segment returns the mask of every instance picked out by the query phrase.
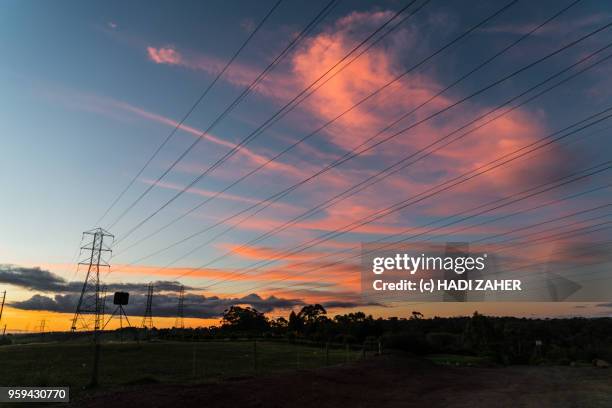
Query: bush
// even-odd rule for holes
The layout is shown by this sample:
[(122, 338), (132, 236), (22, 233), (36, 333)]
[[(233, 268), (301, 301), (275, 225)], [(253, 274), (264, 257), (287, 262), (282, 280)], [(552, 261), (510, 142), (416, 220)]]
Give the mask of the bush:
[(427, 334), (426, 339), (428, 345), (431, 350), (436, 353), (455, 353), (461, 349), (461, 336), (455, 334), (444, 332), (433, 332)]
[(387, 349), (393, 349), (405, 351), (420, 355), (429, 353), (430, 349), (424, 335), (418, 332), (402, 332), (394, 334), (388, 334), (383, 337), (384, 347)]

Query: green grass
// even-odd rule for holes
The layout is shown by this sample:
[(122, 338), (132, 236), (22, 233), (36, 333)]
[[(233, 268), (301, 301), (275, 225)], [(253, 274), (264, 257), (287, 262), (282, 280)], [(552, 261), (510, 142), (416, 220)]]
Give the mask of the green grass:
[[(171, 383), (193, 383), (217, 380), (230, 377), (250, 376), (255, 374), (253, 341), (215, 341), (204, 342), (112, 343), (102, 344), (99, 371), (99, 384), (106, 388), (131, 384), (156, 382)], [(93, 345), (85, 343), (42, 343), (25, 345), (0, 346), (0, 359), (2, 366), (0, 373), (0, 386), (70, 386), (73, 396), (85, 387), (91, 379), (93, 356)], [(323, 348), (277, 342), (257, 341), (257, 374), (262, 374), (300, 368), (314, 368), (326, 365), (326, 354)], [(347, 360), (346, 350), (339, 348), (329, 348), (328, 365), (343, 363)], [(360, 358), (360, 352), (352, 351), (348, 354), (349, 362)]]

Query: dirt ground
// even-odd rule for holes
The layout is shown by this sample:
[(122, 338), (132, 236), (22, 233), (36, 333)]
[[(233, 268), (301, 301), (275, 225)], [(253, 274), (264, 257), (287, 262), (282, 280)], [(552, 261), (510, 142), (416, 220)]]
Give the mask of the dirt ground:
[(314, 407), (318, 408), (335, 407), (349, 408), (358, 407), (531, 407), (612, 407), (612, 369), (600, 369), (589, 367), (523, 367), (485, 368), (436, 366), (425, 360), (402, 355), (387, 355), (344, 366), (297, 371), (260, 377), (231, 379), (216, 383), (187, 386), (153, 384), (135, 386), (112, 392), (98, 392), (72, 404), (79, 407), (94, 407), (133, 408), (141, 406), (154, 407), (295, 407)]

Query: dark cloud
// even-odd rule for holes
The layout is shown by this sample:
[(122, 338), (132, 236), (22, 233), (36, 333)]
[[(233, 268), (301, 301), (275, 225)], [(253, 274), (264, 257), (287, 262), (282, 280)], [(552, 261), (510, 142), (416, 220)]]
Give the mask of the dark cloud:
[(612, 303), (604, 303), (600, 304), (597, 304), (596, 307), (611, 308), (612, 308)]
[(36, 294), (26, 301), (17, 301), (10, 304), (13, 307), (25, 310), (38, 310), (62, 312), (74, 312), (76, 303), (78, 300), (78, 296), (74, 295), (55, 295), (54, 298)]
[[(304, 305), (304, 302), (298, 299), (285, 299), (272, 296), (263, 298), (255, 294), (251, 294), (243, 297), (233, 298), (208, 297), (201, 295), (186, 293), (184, 301), (184, 317), (203, 318), (220, 317), (226, 309), (234, 305), (248, 305), (262, 312), (269, 312), (278, 308), (289, 308)], [(73, 294), (49, 296), (35, 295), (28, 300), (12, 302), (11, 306), (18, 309), (27, 310), (41, 310), (68, 313), (74, 312), (80, 294)], [(154, 317), (173, 317), (177, 316), (178, 298), (177, 294), (157, 293), (153, 296), (152, 313)], [(143, 316), (146, 305), (146, 294), (137, 294), (130, 296), (129, 304), (125, 308), (127, 315)], [(112, 303), (112, 296), (108, 294), (105, 300), (107, 314), (111, 314), (115, 307)]]
[[(83, 283), (74, 281), (70, 282), (55, 274), (49, 271), (34, 267), (30, 268), (11, 265), (0, 265), (0, 283), (8, 284), (36, 291), (67, 294), (68, 293), (80, 293)], [(105, 286), (108, 292), (123, 291), (139, 293), (146, 293), (147, 287), (147, 283), (112, 283)], [(180, 288), (181, 284), (175, 281), (157, 281), (153, 283), (157, 292), (178, 292)], [(189, 286), (185, 286), (185, 290), (198, 290), (199, 288)]]
[(0, 283), (10, 284), (28, 289), (46, 292), (58, 292), (66, 290), (68, 283), (61, 277), (50, 272), (37, 267), (31, 268), (20, 267), (12, 265), (0, 265)]
[(373, 302), (346, 301), (328, 301), (321, 304), (326, 308), (351, 308), (367, 306), (385, 306), (379, 303)]
[[(31, 268), (8, 265), (0, 265), (0, 283), (10, 284), (46, 294), (35, 294), (27, 300), (11, 302), (11, 307), (23, 310), (36, 310), (69, 313), (73, 313), (78, 302), (83, 283), (76, 281), (70, 282), (49, 271), (43, 270), (37, 267)], [(211, 318), (220, 317), (226, 309), (234, 305), (248, 305), (262, 312), (267, 313), (277, 309), (289, 309), (302, 306), (306, 304), (302, 299), (288, 299), (272, 296), (264, 298), (254, 293), (242, 297), (226, 298), (215, 296), (207, 297), (202, 295), (186, 292), (184, 302), (184, 316), (196, 318)], [(107, 314), (111, 314), (115, 307), (112, 303), (113, 299), (113, 292), (120, 291), (130, 292), (130, 300), (126, 308), (127, 315), (142, 316), (146, 307), (146, 297), (147, 283), (112, 283), (106, 285), (107, 295), (105, 300)], [(153, 315), (157, 317), (173, 317), (177, 315), (178, 303), (178, 293), (181, 283), (173, 281), (154, 281), (155, 291), (152, 308)], [(350, 308), (368, 305), (379, 305), (372, 303), (365, 303), (358, 300), (332, 301), (324, 303), (324, 307), (335, 308)], [(185, 286), (185, 290), (197, 290), (201, 288)]]

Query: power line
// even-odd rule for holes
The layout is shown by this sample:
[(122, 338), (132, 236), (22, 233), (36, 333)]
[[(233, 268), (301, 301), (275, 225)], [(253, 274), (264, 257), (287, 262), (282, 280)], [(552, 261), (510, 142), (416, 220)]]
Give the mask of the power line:
[(103, 214), (96, 222), (95, 225), (99, 224), (132, 186), (153, 160), (173, 137), (187, 119), (206, 96), (235, 60), (263, 25), (278, 7), (283, 0), (278, 0), (250, 34), (210, 84), (206, 88), (182, 118), (176, 125), (141, 168), (115, 199)]
[[(280, 152), (219, 191), (151, 233), (145, 236), (118, 253), (119, 255), (147, 240), (184, 218), (251, 176), (255, 174), (282, 156), (321, 131), (348, 113), (382, 91), (443, 51), (459, 41), (486, 22), (483, 21), (462, 34), (429, 56), (413, 66), (358, 102), (342, 112), (315, 130), (304, 136)], [(576, 0), (553, 15), (490, 57), (419, 105), (403, 115), (352, 150), (365, 146), (371, 141), (411, 115), (415, 112), (455, 86), (518, 44), (575, 5), (582, 0)]]
[[(490, 123), (500, 117), (512, 111), (573, 78), (596, 65), (612, 57), (611, 55), (584, 69), (528, 99), (522, 103), (512, 108), (479, 126), (434, 149), (413, 161), (407, 163), (398, 168), (394, 168), (443, 140), (464, 129), (498, 109), (510, 103), (534, 89), (564, 73), (581, 63), (589, 59), (595, 55), (612, 46), (612, 42), (606, 46), (601, 48), (595, 52), (588, 55), (579, 61), (564, 69), (535, 86), (511, 99), (507, 101), (503, 104), (441, 138), (418, 150), (414, 153), (350, 188), (319, 205), (312, 208), (289, 221), (259, 236), (236, 249), (229, 251), (210, 262), (207, 266), (221, 259), (242, 248), (262, 240), (278, 233), (293, 225), (300, 220), (311, 216), (375, 184), (421, 160), (426, 157)], [(278, 199), (275, 199), (264, 207), (246, 217), (214, 237), (213, 239), (206, 242), (208, 244), (231, 230), (256, 214), (262, 211)], [(382, 177), (378, 178), (382, 173)]]
[[(381, 143), (376, 144), (357, 152), (357, 149), (364, 146), (367, 142), (358, 146), (343, 156), (312, 175), (301, 181), (228, 217), (160, 250), (156, 253), (162, 252), (174, 246), (187, 241), (235, 218), (263, 204), (267, 203), (266, 205), (249, 216), (245, 220), (259, 213), (273, 203), (281, 199), (297, 188), (322, 174), (339, 165), (370, 150)], [(376, 93), (395, 82), (415, 68), (421, 65), (483, 25), (504, 11), (514, 3), (511, 3), (493, 13), (436, 51), (384, 85), (374, 92)], [(431, 119), (469, 98), (468, 97), (458, 103), (448, 107), (429, 116), (423, 120), (416, 123), (409, 128), (415, 127), (419, 124)], [(175, 219), (170, 223), (146, 237), (145, 240), (164, 229), (179, 219)], [(387, 130), (395, 124), (404, 118), (400, 118), (399, 120), (386, 127), (373, 137), (370, 140)], [(383, 140), (385, 142), (408, 130), (407, 128)], [(222, 235), (230, 231), (233, 227), (220, 234)], [(333, 119), (338, 119), (346, 111)], [(366, 98), (373, 96), (375, 94), (370, 94)], [(145, 256), (148, 258), (154, 254)], [(476, 96), (473, 93), (470, 97)], [(332, 122), (327, 122), (326, 126)], [(364, 102), (363, 99), (358, 103)], [(197, 208), (193, 208), (190, 212)], [(137, 262), (144, 258), (140, 258)]]
[[(504, 155), (486, 164), (476, 168), (429, 189), (409, 199), (401, 201), (351, 223), (341, 228), (326, 233), (321, 236), (300, 245), (292, 249), (285, 250), (285, 253), (255, 268), (251, 267), (234, 276), (244, 275), (250, 271), (259, 269), (279, 260), (298, 253), (332, 239), (398, 211), (464, 183), (472, 179), (504, 165), (528, 154), (585, 129), (611, 117), (612, 113), (606, 116), (565, 134), (562, 133), (592, 119), (608, 111), (612, 110), (612, 107), (607, 109), (560, 130), (552, 133), (537, 141), (529, 144), (510, 153)], [(534, 145), (546, 141), (546, 139), (550, 139), (545, 143), (530, 149), (514, 157), (507, 159), (506, 158)], [(456, 180), (457, 181), (436, 191), (431, 191)], [(432, 192), (417, 199), (416, 198), (429, 191)], [(560, 133), (558, 137), (551, 139), (549, 138)], [(502, 162), (494, 164), (501, 160)], [(494, 165), (487, 169), (486, 167)], [(208, 285), (209, 288), (214, 285)]]
[[(197, 183), (210, 172), (238, 151), (251, 140), (255, 138), (260, 130), (277, 117), (294, 102), (297, 100), (318, 82), (346, 60), (352, 54), (376, 35), (408, 8), (417, 0), (413, 0), (398, 11), (382, 25), (361, 42), (317, 79), (305, 88), (286, 104), (270, 118), (243, 139), (213, 164), (209, 167), (169, 200), (165, 202), (162, 206), (146, 217), (124, 235), (122, 239), (126, 238), (174, 201), (190, 188)], [(168, 169), (135, 200), (113, 224), (114, 225), (150, 191), (180, 161), (198, 144), (201, 138), (197, 138), (192, 145), (179, 156)], [(202, 134), (208, 133), (212, 128), (217, 125), (225, 114), (221, 114)]]
[[(353, 191), (353, 195), (357, 187), (363, 186), (368, 187), (383, 179), (384, 178), (380, 178), (373, 183), (366, 185), (372, 180), (377, 178), (391, 170), (395, 170), (390, 175), (408, 166), (459, 139), (488, 124), (502, 116), (533, 100), (591, 68), (602, 61), (596, 63), (578, 72), (558, 83), (546, 89), (484, 123), (452, 140), (452, 141), (441, 146), (414, 161), (408, 163), (400, 168), (396, 168), (418, 154), (446, 139), (461, 130), (466, 128), (499, 109), (564, 73), (612, 45), (611, 44), (585, 57), (541, 82), (473, 120), (416, 152), (404, 158), (383, 170), (321, 204), (310, 210), (294, 218), (287, 223), (263, 235), (268, 236), (283, 229), (288, 225), (308, 215), (312, 215), (316, 211), (326, 205), (349, 192)], [(261, 204), (257, 203), (249, 208), (222, 220), (188, 237), (158, 251), (154, 255), (177, 245), (232, 219), (245, 212)], [(263, 208), (251, 214), (236, 224), (196, 248), (196, 250), (211, 242), (254, 215), (263, 210)], [(287, 193), (298, 186), (311, 179), (322, 172), (322, 171), (285, 190), (280, 193)], [(280, 198), (279, 194), (276, 194), (273, 200), (267, 199), (261, 202), (271, 201), (268, 205)], [(221, 257), (219, 257), (214, 260), (194, 270), (207, 266), (214, 262), (218, 261)], [(396, 133), (391, 137), (396, 136), (415, 125), (412, 125)], [(250, 240), (246, 245), (256, 242), (255, 240)], [(525, 66), (518, 71), (515, 71), (513, 74), (525, 69)], [(256, 238), (256, 240), (261, 240), (262, 236)], [(192, 249), (186, 256), (194, 252)], [(231, 251), (230, 252), (221, 256), (230, 255)], [(548, 55), (558, 53), (559, 50)], [(176, 263), (180, 258), (172, 262)], [(366, 150), (359, 152), (360, 155)], [(361, 187), (357, 192), (363, 190)], [(534, 63), (527, 65), (530, 66), (534, 65)], [(542, 58), (537, 61), (544, 60)], [(152, 256), (148, 255), (145, 258)]]
[[(207, 266), (211, 263), (210, 262), (205, 265), (203, 265), (197, 268), (192, 269), (192, 270), (187, 272), (187, 273), (181, 275), (178, 277), (181, 277), (194, 271)], [(426, 191), (421, 193), (418, 195), (417, 194), (417, 198), (418, 196), (432, 190), (434, 189), (430, 189)], [(448, 182), (441, 184), (443, 185), (449, 182), (447, 181)], [(452, 179), (448, 181), (452, 181), (455, 179)]]
[[(382, 174), (391, 169), (395, 166), (402, 163), (411, 158), (431, 147), (455, 133), (465, 128), (486, 116), (487, 115), (500, 108), (500, 107), (492, 110), (486, 114), (481, 116), (475, 120), (470, 122), (469, 123), (440, 139), (435, 141), (405, 158), (400, 161), (392, 166), (390, 166), (381, 172), (377, 173), (376, 176), (370, 177), (363, 182), (340, 194), (343, 194), (360, 185), (365, 182), (377, 177)], [(372, 149), (374, 147), (385, 142), (398, 135), (435, 116), (440, 113), (457, 104), (456, 102), (455, 104), (448, 107), (429, 116), (424, 119), (401, 130), (395, 134), (376, 143), (368, 148), (364, 149), (358, 153), (353, 153), (352, 152), (353, 156), (348, 157), (342, 161), (329, 166), (328, 167), (332, 168), (344, 162), (349, 160), (354, 157)], [(591, 58), (595, 55), (599, 53), (612, 46), (612, 42), (604, 47), (601, 48), (595, 52), (590, 54), (579, 61), (573, 64), (569, 67), (548, 78), (544, 81), (538, 84), (536, 87), (540, 86), (549, 81), (566, 72), (572, 68), (585, 61)], [(264, 234), (264, 236), (269, 236), (274, 234), (279, 231), (286, 229), (287, 225), (301, 219), (306, 216), (312, 215), (313, 210), (317, 212), (320, 211), (319, 205), (313, 209), (309, 210), (295, 218), (288, 223), (284, 224), (280, 227), (275, 228), (276, 231), (273, 230), (273, 232)], [(241, 223), (260, 212), (279, 199), (275, 197), (275, 199), (267, 204), (266, 206), (260, 209), (226, 230), (219, 234), (213, 239), (215, 239), (231, 230)], [(571, 79), (577, 75), (592, 67), (598, 64), (594, 64), (587, 68), (564, 80), (550, 88), (540, 93), (524, 102), (528, 102), (538, 97), (549, 90)], [(466, 132), (468, 133), (462, 135), (448, 143), (445, 144), (422, 156), (418, 159), (414, 161), (409, 163), (409, 165), (413, 164), (418, 161), (430, 155), (441, 148), (446, 146), (463, 137), (470, 132)], [(502, 107), (507, 104), (522, 96), (526, 93), (534, 89), (534, 86), (527, 91), (513, 98), (505, 103), (501, 107)], [(326, 168), (307, 179), (305, 180), (309, 180), (317, 176), (323, 172), (330, 169)], [(403, 166), (399, 169), (395, 169), (391, 174), (383, 176), (385, 178), (408, 166)], [(475, 94), (479, 93), (483, 90), (481, 90), (459, 101), (460, 102), (465, 100), (471, 96)], [(558, 50), (544, 58), (544, 59), (551, 56), (555, 54), (560, 50)], [(612, 55), (598, 62), (598, 63), (602, 62), (612, 57)], [(254, 239), (258, 241), (264, 238), (261, 236)], [(517, 106), (504, 113), (517, 109)], [(289, 189), (294, 189), (298, 187), (293, 186)], [(329, 201), (324, 203), (320, 205), (326, 205)], [(525, 69), (525, 67), (520, 70), (515, 72), (515, 73)], [(290, 191), (284, 190), (288, 192), (283, 195), (287, 195)], [(247, 245), (251, 244), (254, 240), (246, 244)], [(226, 254), (228, 255), (233, 252), (230, 251)], [(374, 184), (376, 184), (372, 182), (368, 187)], [(330, 200), (336, 199), (338, 197), (334, 197)], [(221, 258), (219, 256), (215, 261)], [(486, 89), (490, 87), (486, 87), (482, 89)], [(354, 192), (350, 194), (350, 195), (354, 195)], [(376, 183), (381, 180), (380, 178)], [(475, 129), (480, 128), (480, 126)], [(542, 59), (537, 61), (541, 61)], [(361, 189), (357, 191), (361, 191)], [(471, 130), (473, 131), (476, 129)], [(342, 198), (345, 199), (346, 197)]]

